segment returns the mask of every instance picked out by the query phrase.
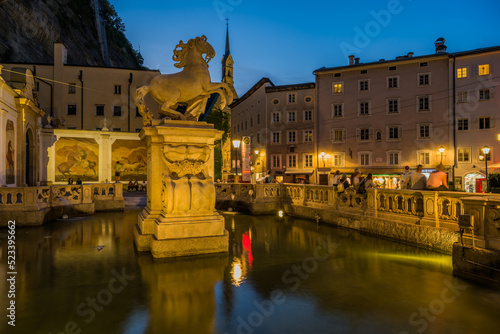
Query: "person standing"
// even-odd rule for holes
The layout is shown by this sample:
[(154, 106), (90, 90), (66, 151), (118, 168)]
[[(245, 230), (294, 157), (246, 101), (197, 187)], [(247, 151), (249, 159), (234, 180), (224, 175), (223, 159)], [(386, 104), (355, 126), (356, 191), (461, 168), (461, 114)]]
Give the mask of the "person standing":
[(405, 170), (402, 175), (401, 173), (400, 188), (403, 189), (407, 189), (407, 183), (410, 176), (411, 175), (410, 168), (409, 166), (405, 166)]
[(273, 176), (271, 174), (271, 170), (268, 170), (267, 172), (267, 176), (265, 178), (263, 183), (272, 183), (274, 180)]
[(118, 182), (120, 181), (120, 172), (122, 165), (118, 162), (120, 161), (117, 161), (114, 168), (115, 170), (115, 181)]
[(432, 172), (429, 177), (429, 178), (426, 183), (426, 188), (429, 190), (440, 191), (444, 191), (449, 190), (447, 186), (447, 174), (442, 170), (444, 170), (444, 166), (442, 164), (438, 164), (440, 165), (436, 166), (436, 171)]
[(418, 165), (416, 171), (410, 174), (410, 176), (407, 181), (407, 185), (409, 185), (410, 189), (415, 190), (425, 190), (426, 188), (426, 184), (427, 180), (426, 176), (422, 173), (422, 165)]
[(340, 180), (341, 176), (339, 170), (337, 170), (334, 175), (332, 182), (333, 187), (334, 186), (337, 186)]

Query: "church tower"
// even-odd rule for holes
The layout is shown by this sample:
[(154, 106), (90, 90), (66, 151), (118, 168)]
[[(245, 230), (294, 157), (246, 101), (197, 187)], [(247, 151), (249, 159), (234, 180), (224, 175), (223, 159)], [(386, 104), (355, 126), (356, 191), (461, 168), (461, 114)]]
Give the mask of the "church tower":
[(229, 39), (228, 26), (228, 21), (226, 27), (226, 41), (225, 52), (222, 59), (222, 82), (226, 83), (230, 87), (232, 92), (235, 99), (238, 97), (233, 85), (234, 85), (233, 76), (233, 59), (230, 53)]

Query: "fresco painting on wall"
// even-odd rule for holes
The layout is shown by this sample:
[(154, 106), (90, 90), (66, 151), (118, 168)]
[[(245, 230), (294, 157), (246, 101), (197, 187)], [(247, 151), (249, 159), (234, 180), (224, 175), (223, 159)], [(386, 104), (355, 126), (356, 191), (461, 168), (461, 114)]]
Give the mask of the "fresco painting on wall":
[[(117, 161), (119, 163), (120, 181), (140, 181), (147, 180), (146, 160), (147, 156), (147, 151), (145, 143), (143, 141), (133, 140), (116, 140), (112, 146), (112, 166), (115, 166)], [(113, 180), (115, 180), (114, 173), (113, 174)]]
[(15, 135), (14, 124), (11, 120), (7, 120), (6, 127), (6, 143), (7, 147), (6, 152), (6, 184), (15, 184)]
[(82, 138), (60, 138), (55, 145), (55, 149), (56, 153), (55, 162), (56, 169), (55, 174), (55, 182), (68, 181), (69, 177), (75, 180), (79, 178), (83, 181), (98, 181), (99, 161), (99, 147), (95, 140)]

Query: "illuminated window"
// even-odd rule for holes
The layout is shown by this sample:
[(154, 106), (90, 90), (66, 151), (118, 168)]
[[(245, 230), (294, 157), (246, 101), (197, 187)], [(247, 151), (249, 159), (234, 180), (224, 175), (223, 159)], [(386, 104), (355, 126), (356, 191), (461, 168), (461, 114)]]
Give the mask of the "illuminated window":
[(343, 92), (343, 83), (333, 83), (333, 93), (336, 94), (342, 94)]
[(458, 68), (457, 71), (457, 78), (466, 78), (467, 76), (467, 68), (465, 67), (463, 68)]
[(485, 64), (483, 65), (479, 65), (478, 68), (478, 74), (481, 75), (488, 75), (490, 73), (489, 68), (489, 64)]
[(333, 118), (339, 117), (343, 117), (343, 104), (333, 104), (332, 107), (333, 108), (332, 113)]
[(470, 148), (458, 148), (457, 151), (457, 158), (458, 162), (470, 162)]
[(336, 167), (342, 167), (343, 165), (343, 154), (341, 153), (337, 153), (333, 154), (333, 165)]
[(428, 152), (418, 152), (418, 163), (422, 165), (429, 165), (430, 163), (430, 153)]
[(311, 130), (304, 130), (304, 142), (312, 142), (313, 131)]
[(345, 141), (345, 133), (346, 135), (345, 129), (332, 129), (330, 135), (331, 137), (331, 141), (335, 143), (341, 143)]

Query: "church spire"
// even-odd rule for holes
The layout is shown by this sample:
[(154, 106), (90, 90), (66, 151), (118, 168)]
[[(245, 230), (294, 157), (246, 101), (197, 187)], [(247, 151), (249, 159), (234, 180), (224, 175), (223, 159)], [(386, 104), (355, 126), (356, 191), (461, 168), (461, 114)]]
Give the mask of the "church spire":
[(231, 89), (235, 98), (237, 95), (233, 85), (234, 85), (233, 76), (233, 59), (230, 52), (229, 38), (229, 34), (228, 23), (229, 19), (226, 18), (227, 23), (226, 24), (226, 39), (225, 52), (222, 58), (222, 82), (226, 83)]

